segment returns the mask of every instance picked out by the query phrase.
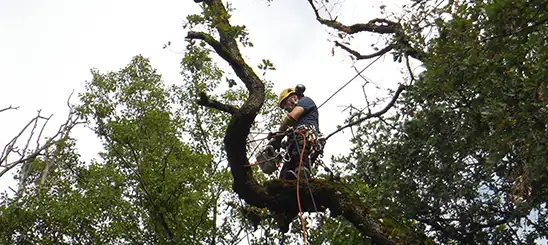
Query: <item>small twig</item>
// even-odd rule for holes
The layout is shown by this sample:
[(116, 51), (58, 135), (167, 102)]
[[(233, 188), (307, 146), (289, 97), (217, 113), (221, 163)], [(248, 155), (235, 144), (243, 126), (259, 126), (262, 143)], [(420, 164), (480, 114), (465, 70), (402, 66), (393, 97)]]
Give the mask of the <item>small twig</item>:
[(381, 116), (382, 117), (378, 117), (380, 121), (384, 123), (384, 124), (388, 126), (392, 129), (394, 130), (397, 129), (395, 126), (389, 123)]
[(408, 55), (405, 56), (406, 62), (406, 66), (409, 72), (411, 78), (410, 85), (415, 81), (415, 77), (412, 70), (410, 66), (409, 57)]
[(368, 114), (371, 114), (371, 105), (368, 99), (368, 97), (365, 90), (365, 86), (368, 84), (364, 84), (362, 87), (362, 89), (366, 103), (368, 112)]
[(10, 105), (10, 106), (6, 108), (0, 109), (0, 113), (8, 110), (16, 110), (20, 107), (14, 107)]
[(370, 83), (371, 81), (365, 77), (365, 76), (360, 73), (356, 66), (351, 67), (356, 71), (356, 72), (365, 82), (366, 83), (362, 85), (362, 88), (366, 85)]

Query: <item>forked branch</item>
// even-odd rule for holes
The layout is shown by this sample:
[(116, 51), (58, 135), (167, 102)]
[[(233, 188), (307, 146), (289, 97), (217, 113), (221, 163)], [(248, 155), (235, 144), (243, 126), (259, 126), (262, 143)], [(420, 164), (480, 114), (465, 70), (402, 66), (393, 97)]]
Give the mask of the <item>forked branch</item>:
[[(73, 128), (78, 124), (81, 123), (76, 115), (74, 110), (71, 108), (67, 119), (58, 129), (54, 134), (46, 139), (43, 138), (43, 132), (52, 116), (47, 117), (43, 117), (39, 111), (35, 117), (30, 120), (5, 146), (0, 156), (0, 177), (1, 177), (8, 172), (18, 166), (26, 166), (39, 156), (43, 155), (52, 147), (59, 142), (65, 139)], [(24, 187), (29, 168), (23, 168), (20, 179), (20, 189)], [(19, 145), (22, 136), (27, 133), (29, 134), (23, 143)], [(48, 170), (43, 170), (43, 178), (48, 175)], [(36, 145), (31, 147), (31, 142), (34, 138)], [(36, 136), (36, 130), (40, 127), (38, 134)]]
[(395, 49), (404, 54), (419, 60), (423, 61), (425, 57), (425, 53), (421, 50), (418, 50), (412, 47), (407, 40), (406, 36), (400, 23), (381, 18), (375, 18), (366, 23), (359, 23), (350, 25), (346, 25), (334, 19), (328, 19), (322, 18), (317, 7), (315, 5), (313, 0), (307, 0), (313, 10), (318, 22), (333, 29), (350, 35), (362, 32), (367, 32), (379, 34), (393, 34), (393, 40), (394, 44), (389, 45), (378, 52), (370, 55), (362, 55), (358, 52), (353, 50), (348, 47), (336, 42), (336, 46), (340, 47), (351, 54), (357, 59), (366, 59), (376, 57)]

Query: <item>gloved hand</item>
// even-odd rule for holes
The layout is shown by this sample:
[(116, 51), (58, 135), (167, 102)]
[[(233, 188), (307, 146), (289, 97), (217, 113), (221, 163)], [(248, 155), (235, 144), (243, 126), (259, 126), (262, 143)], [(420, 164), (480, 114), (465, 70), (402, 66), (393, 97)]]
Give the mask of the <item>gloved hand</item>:
[(275, 149), (277, 150), (278, 149), (281, 147), (281, 142), (282, 138), (280, 137), (275, 137), (271, 139), (268, 143), (268, 145), (270, 145)]
[(267, 139), (271, 140), (272, 139), (276, 136), (277, 136), (277, 133), (271, 132), (269, 132), (267, 136)]

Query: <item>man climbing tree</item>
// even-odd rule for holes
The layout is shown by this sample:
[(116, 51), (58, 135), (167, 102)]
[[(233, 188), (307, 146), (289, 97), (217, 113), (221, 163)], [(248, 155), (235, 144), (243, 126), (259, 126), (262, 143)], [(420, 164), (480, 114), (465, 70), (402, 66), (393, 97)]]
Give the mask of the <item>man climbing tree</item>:
[[(293, 88), (289, 88), (285, 89), (280, 93), (278, 101), (278, 106), (288, 113), (281, 123), (277, 132), (270, 135), (272, 138), (268, 144), (266, 150), (274, 149), (278, 149), (283, 146), (285, 150), (286, 157), (280, 175), (280, 179), (297, 179), (297, 175), (308, 179), (311, 175), (311, 166), (323, 149), (323, 145), (319, 137), (318, 111), (315, 103), (311, 98), (304, 96), (305, 86), (300, 84)], [(286, 142), (282, 146), (282, 139), (287, 136)], [(267, 172), (263, 166), (263, 171)]]

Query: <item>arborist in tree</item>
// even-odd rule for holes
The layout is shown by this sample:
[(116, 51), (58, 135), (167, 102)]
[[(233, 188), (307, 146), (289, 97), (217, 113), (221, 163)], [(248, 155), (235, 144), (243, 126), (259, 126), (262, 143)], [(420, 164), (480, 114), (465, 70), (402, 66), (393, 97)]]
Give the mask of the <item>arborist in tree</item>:
[[(265, 149), (257, 156), (258, 160), (264, 160), (265, 164), (260, 165), (263, 172), (270, 174), (277, 168), (276, 160), (272, 161), (271, 159), (281, 160), (275, 156), (281, 156), (277, 152), (283, 147), (285, 155), (281, 158), (283, 166), (279, 177), (283, 179), (296, 179), (299, 172), (301, 177), (311, 178), (311, 166), (319, 155), (323, 153), (323, 145), (324, 141), (320, 137), (317, 106), (311, 98), (304, 96), (305, 86), (300, 84), (293, 88), (289, 88), (285, 89), (279, 94), (278, 105), (288, 113), (282, 122), (277, 132), (269, 134), (270, 141)], [(285, 137), (286, 141), (282, 142)]]

